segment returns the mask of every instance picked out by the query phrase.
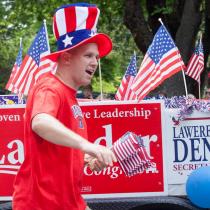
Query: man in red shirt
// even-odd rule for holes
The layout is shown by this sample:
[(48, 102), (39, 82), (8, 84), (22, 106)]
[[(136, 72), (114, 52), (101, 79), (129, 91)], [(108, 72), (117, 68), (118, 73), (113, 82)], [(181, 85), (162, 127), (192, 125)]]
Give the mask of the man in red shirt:
[(80, 193), (84, 163), (84, 154), (89, 155), (88, 160), (93, 161), (92, 168), (98, 170), (105, 166), (112, 166), (116, 159), (112, 151), (106, 147), (88, 142), (86, 124), (81, 109), (78, 104), (75, 96), (78, 88), (89, 84), (96, 70), (98, 63), (98, 59), (108, 54), (112, 48), (112, 43), (110, 39), (106, 34), (96, 34), (96, 26), (99, 14), (99, 9), (94, 5), (82, 3), (61, 6), (55, 13), (53, 21), (54, 33), (56, 37), (58, 45), (58, 51), (50, 55), (49, 58), (57, 62), (57, 69), (55, 75), (50, 73), (39, 80), (35, 86), (30, 92), (27, 101), (25, 116), (24, 139), (25, 159), (17, 175), (14, 186), (13, 205), (13, 210), (84, 210), (88, 208)]

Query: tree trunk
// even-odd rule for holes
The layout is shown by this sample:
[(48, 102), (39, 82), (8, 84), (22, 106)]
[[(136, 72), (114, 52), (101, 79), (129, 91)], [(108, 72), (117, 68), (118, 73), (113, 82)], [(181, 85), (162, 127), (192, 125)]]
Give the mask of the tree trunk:
[(144, 17), (142, 8), (141, 3), (140, 1), (132, 0), (126, 0), (125, 2), (124, 21), (124, 22), (126, 26), (131, 32), (134, 39), (139, 50), (143, 52), (144, 53), (146, 53), (147, 50), (150, 43), (151, 43), (152, 37), (153, 36)]
[[(201, 81), (202, 89), (207, 88), (210, 86), (208, 77), (208, 73), (210, 70), (209, 66), (207, 66), (207, 61), (209, 56), (210, 50), (210, 1), (208, 0), (206, 0), (205, 3), (205, 30), (203, 38), (204, 52), (204, 56), (205, 66), (204, 71), (201, 75)], [(202, 93), (204, 94), (204, 90)]]
[[(189, 60), (189, 59), (193, 52), (195, 43), (195, 38), (199, 28), (201, 21), (201, 16), (200, 7), (201, 1), (199, 0), (186, 0), (185, 3), (182, 17), (180, 25), (178, 30), (176, 34), (176, 44), (178, 48), (179, 49), (183, 60), (186, 65)], [(183, 95), (186, 93), (185, 90), (183, 74), (184, 73), (180, 72), (170, 78), (163, 83), (164, 88), (166, 89), (168, 93), (173, 93), (170, 95)], [(192, 93), (198, 97), (198, 89), (197, 82), (187, 76), (186, 77), (185, 76), (186, 80), (187, 89), (188, 93)]]

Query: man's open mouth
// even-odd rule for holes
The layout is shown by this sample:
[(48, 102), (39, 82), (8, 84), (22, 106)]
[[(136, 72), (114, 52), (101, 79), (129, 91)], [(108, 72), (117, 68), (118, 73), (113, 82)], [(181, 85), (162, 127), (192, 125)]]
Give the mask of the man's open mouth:
[(93, 73), (93, 71), (87, 70), (86, 69), (86, 73), (89, 73), (87, 74), (92, 75)]

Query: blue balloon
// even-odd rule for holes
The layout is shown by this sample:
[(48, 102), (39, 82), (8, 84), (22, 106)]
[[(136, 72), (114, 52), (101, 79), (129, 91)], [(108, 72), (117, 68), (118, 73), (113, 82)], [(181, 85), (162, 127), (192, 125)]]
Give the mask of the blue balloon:
[(197, 206), (203, 208), (210, 208), (210, 168), (209, 166), (207, 167), (201, 167), (192, 172), (188, 178), (186, 184), (186, 189), (187, 195), (191, 202)]

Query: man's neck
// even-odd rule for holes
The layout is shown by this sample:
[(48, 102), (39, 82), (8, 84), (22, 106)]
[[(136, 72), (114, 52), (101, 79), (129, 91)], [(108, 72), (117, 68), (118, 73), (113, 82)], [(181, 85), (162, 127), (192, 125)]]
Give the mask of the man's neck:
[(55, 74), (56, 77), (63, 83), (67, 86), (71, 88), (72, 89), (76, 90), (79, 88), (77, 88), (72, 85), (73, 84), (69, 79), (68, 81), (68, 77), (67, 77), (60, 72), (58, 70)]

